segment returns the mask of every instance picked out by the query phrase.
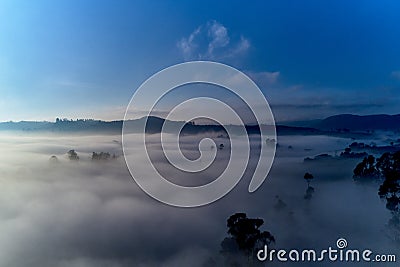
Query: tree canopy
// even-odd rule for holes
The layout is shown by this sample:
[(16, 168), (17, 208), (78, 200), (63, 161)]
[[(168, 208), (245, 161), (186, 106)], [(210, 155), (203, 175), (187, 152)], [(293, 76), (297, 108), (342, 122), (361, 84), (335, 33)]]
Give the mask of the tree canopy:
[(252, 255), (254, 251), (259, 249), (263, 247), (264, 245), (268, 245), (275, 242), (275, 238), (270, 232), (266, 231), (261, 231), (260, 228), (264, 223), (264, 220), (259, 218), (248, 218), (245, 213), (236, 213), (228, 218), (227, 223), (229, 237), (227, 237), (223, 240), (221, 244), (223, 253), (236, 252), (243, 252), (248, 258)]
[(71, 160), (77, 160), (75, 161), (79, 160), (79, 156), (78, 155), (75, 151), (76, 150), (71, 150), (67, 152), (68, 158)]
[(357, 165), (353, 172), (355, 178), (375, 177), (379, 178), (383, 177), (384, 179), (382, 184), (380, 185), (378, 193), (380, 197), (386, 199), (386, 206), (389, 210), (394, 211), (399, 211), (400, 201), (400, 151), (398, 151), (393, 153), (387, 152), (383, 154), (380, 158), (376, 159), (371, 155), (363, 159), (363, 161)]

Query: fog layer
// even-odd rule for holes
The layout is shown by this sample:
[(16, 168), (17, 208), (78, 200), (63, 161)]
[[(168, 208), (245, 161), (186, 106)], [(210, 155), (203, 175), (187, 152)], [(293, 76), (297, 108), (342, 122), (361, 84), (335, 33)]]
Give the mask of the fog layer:
[[(235, 212), (246, 212), (249, 217), (259, 217), (265, 219), (264, 230), (270, 231), (276, 238), (275, 247), (288, 249), (295, 248), (325, 248), (335, 245), (336, 240), (341, 237), (346, 238), (350, 247), (363, 249), (368, 248), (377, 253), (395, 253), (399, 248), (388, 235), (386, 225), (390, 217), (377, 193), (378, 183), (356, 184), (351, 177), (356, 160), (342, 160), (335, 163), (303, 162), (304, 157), (327, 152), (335, 154), (353, 141), (339, 138), (315, 136), (288, 136), (279, 138), (277, 156), (269, 176), (259, 190), (249, 195), (247, 189), (252, 174), (250, 168), (238, 185), (226, 196), (220, 200), (204, 207), (187, 209), (168, 206), (149, 197), (138, 187), (129, 174), (122, 153), (120, 136), (101, 135), (81, 136), (1, 134), (0, 177), (0, 266), (22, 267), (29, 266), (53, 267), (61, 266), (201, 266), (211, 258), (219, 260), (220, 243), (226, 235), (226, 219)], [(173, 171), (158, 153), (154, 151), (154, 160), (159, 161), (157, 168), (162, 172), (171, 174), (171, 180), (185, 184), (201, 184), (212, 180), (212, 175), (220, 173), (229, 155), (229, 148), (218, 151), (221, 162), (215, 166), (214, 172), (209, 170), (191, 180), (182, 173)], [(312, 172), (315, 178), (312, 182), (315, 191), (311, 199), (304, 198), (307, 185), (303, 178), (305, 172)], [(104, 151), (120, 157), (105, 161), (91, 161), (91, 153)], [(80, 161), (70, 161), (65, 153), (73, 148), (80, 157)], [(183, 148), (196, 154), (197, 144), (191, 144), (186, 137)], [(48, 161), (52, 155), (57, 157), (58, 161)], [(220, 142), (229, 142), (228, 138)]]

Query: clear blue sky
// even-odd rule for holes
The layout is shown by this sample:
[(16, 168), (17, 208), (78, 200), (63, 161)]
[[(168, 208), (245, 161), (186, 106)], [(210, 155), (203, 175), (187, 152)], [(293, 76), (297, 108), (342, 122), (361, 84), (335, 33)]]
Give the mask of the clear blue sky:
[(278, 120), (318, 118), (339, 113), (367, 114), (372, 113), (400, 113), (400, 1), (258, 1), (246, 3), (242, 1), (126, 1), (91, 1), (83, 0), (53, 1), (10, 1), (0, 1), (0, 121), (17, 120), (53, 120), (57, 117), (81, 118), (122, 119), (125, 108), (135, 89), (152, 74), (168, 66), (189, 60), (208, 59), (226, 63), (248, 73), (264, 91)]

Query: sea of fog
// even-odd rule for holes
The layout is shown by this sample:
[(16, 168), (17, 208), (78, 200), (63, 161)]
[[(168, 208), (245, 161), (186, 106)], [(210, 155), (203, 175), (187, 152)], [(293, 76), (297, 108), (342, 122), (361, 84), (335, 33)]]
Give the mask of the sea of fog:
[[(230, 193), (212, 204), (197, 208), (176, 208), (161, 203), (148, 196), (139, 188), (130, 175), (122, 154), (121, 135), (73, 135), (0, 133), (0, 266), (19, 267), (31, 266), (50, 267), (67, 267), (186, 266), (203, 266), (212, 259), (221, 266), (221, 241), (227, 236), (226, 219), (235, 212), (245, 212), (250, 217), (264, 218), (262, 229), (270, 231), (276, 239), (275, 248), (306, 248), (325, 249), (330, 246), (335, 247), (337, 238), (345, 238), (351, 248), (368, 249), (378, 253), (397, 253), (400, 247), (394, 243), (387, 225), (391, 216), (377, 193), (379, 183), (354, 183), (351, 172), (359, 160), (341, 160), (329, 162), (303, 162), (304, 158), (324, 153), (338, 154), (354, 140), (327, 136), (279, 136), (276, 157), (270, 174), (259, 190), (250, 194), (247, 190), (255, 161), (251, 161), (244, 177)], [(157, 164), (157, 169), (170, 177), (171, 181), (187, 185), (197, 185), (210, 182), (224, 170), (230, 155), (228, 139), (220, 138), (216, 142), (226, 144), (225, 148), (218, 150), (217, 161), (210, 169), (190, 177), (184, 172), (174, 170), (162, 156), (162, 151), (156, 141), (159, 135), (149, 136), (150, 155)], [(196, 158), (199, 136), (184, 136), (181, 148), (188, 157)], [(307, 184), (303, 177), (305, 172), (310, 172), (315, 176), (311, 184), (315, 191), (309, 199), (305, 199)], [(91, 161), (91, 152), (107, 152), (118, 157), (105, 161)], [(65, 152), (75, 149), (81, 159), (77, 162), (69, 160)], [(265, 266), (315, 266), (308, 263), (291, 263), (281, 264), (275, 262)], [(57, 157), (58, 161), (50, 160), (52, 155)], [(397, 266), (386, 263), (381, 266)], [(345, 266), (337, 263), (331, 266)]]

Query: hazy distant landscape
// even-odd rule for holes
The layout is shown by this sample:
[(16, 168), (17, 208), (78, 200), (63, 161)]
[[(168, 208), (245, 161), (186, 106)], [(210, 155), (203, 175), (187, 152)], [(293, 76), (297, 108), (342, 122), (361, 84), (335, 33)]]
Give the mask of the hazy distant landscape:
[[(193, 209), (179, 209), (162, 204), (147, 196), (130, 177), (123, 157), (120, 134), (112, 134), (119, 131), (120, 122), (80, 121), (52, 123), (19, 123), (11, 124), (14, 129), (6, 129), (10, 124), (1, 123), (0, 141), (2, 149), (0, 164), (0, 181), (3, 192), (0, 197), (0, 243), (3, 248), (0, 254), (0, 266), (161, 266), (204, 266), (227, 265), (231, 261), (247, 266), (240, 253), (228, 254), (222, 252), (221, 242), (227, 237), (226, 219), (238, 212), (245, 212), (249, 217), (265, 219), (262, 229), (270, 232), (276, 240), (271, 246), (282, 248), (324, 248), (335, 243), (338, 237), (345, 237), (351, 247), (368, 248), (376, 252), (396, 253), (400, 247), (398, 227), (392, 223), (398, 212), (385, 208), (385, 199), (379, 197), (378, 190), (383, 178), (368, 179), (363, 182), (353, 178), (353, 169), (366, 157), (363, 152), (377, 156), (384, 153), (385, 148), (400, 148), (399, 132), (378, 130), (325, 130), (313, 128), (314, 134), (305, 128), (290, 127), (282, 135), (278, 135), (276, 157), (271, 173), (259, 190), (251, 195), (246, 191), (255, 161), (250, 160), (249, 167), (239, 185), (225, 197), (211, 205)], [(195, 158), (199, 139), (210, 135), (217, 144), (224, 144), (226, 148), (218, 150), (218, 160), (208, 169), (195, 175), (174, 171), (161, 156), (163, 151), (154, 148), (150, 154), (157, 168), (175, 183), (193, 186), (210, 182), (223, 168), (229, 158), (229, 137), (218, 134), (218, 127), (212, 126), (214, 134), (210, 134), (209, 125), (192, 126), (200, 129), (198, 134), (187, 134), (181, 137), (183, 152)], [(158, 143), (159, 134), (153, 132), (149, 137), (150, 145)], [(308, 171), (314, 177), (309, 184), (303, 177)], [(369, 144), (363, 147), (355, 146), (355, 142)], [(257, 148), (257, 141), (252, 141), (252, 147)], [(275, 262), (272, 266), (280, 266), (284, 263)], [(304, 262), (303, 266), (315, 266)]]
[[(359, 116), (348, 114), (342, 114), (329, 117), (319, 120), (278, 122), (277, 127), (277, 131), (280, 135), (293, 134), (315, 134), (326, 135), (355, 134), (366, 135), (370, 134), (374, 131), (400, 131), (400, 115), (373, 115)], [(90, 119), (83, 119), (71, 120), (66, 118), (62, 119), (57, 118), (55, 122), (39, 121), (0, 122), (0, 130), (13, 130), (29, 132), (45, 131), (52, 132), (85, 132), (100, 131), (104, 133), (113, 133), (117, 134), (121, 132), (123, 124), (123, 120), (113, 121), (106, 121)], [(152, 116), (148, 118), (144, 117), (137, 119), (124, 121), (131, 128), (140, 133), (146, 122), (146, 129), (147, 133), (160, 133), (165, 119)], [(187, 124), (183, 130), (184, 133), (196, 134), (202, 132), (215, 132), (224, 131), (223, 125), (212, 125), (211, 124)], [(246, 128), (249, 134), (255, 133), (259, 133), (258, 126), (249, 124)], [(235, 127), (233, 124), (224, 127)]]

